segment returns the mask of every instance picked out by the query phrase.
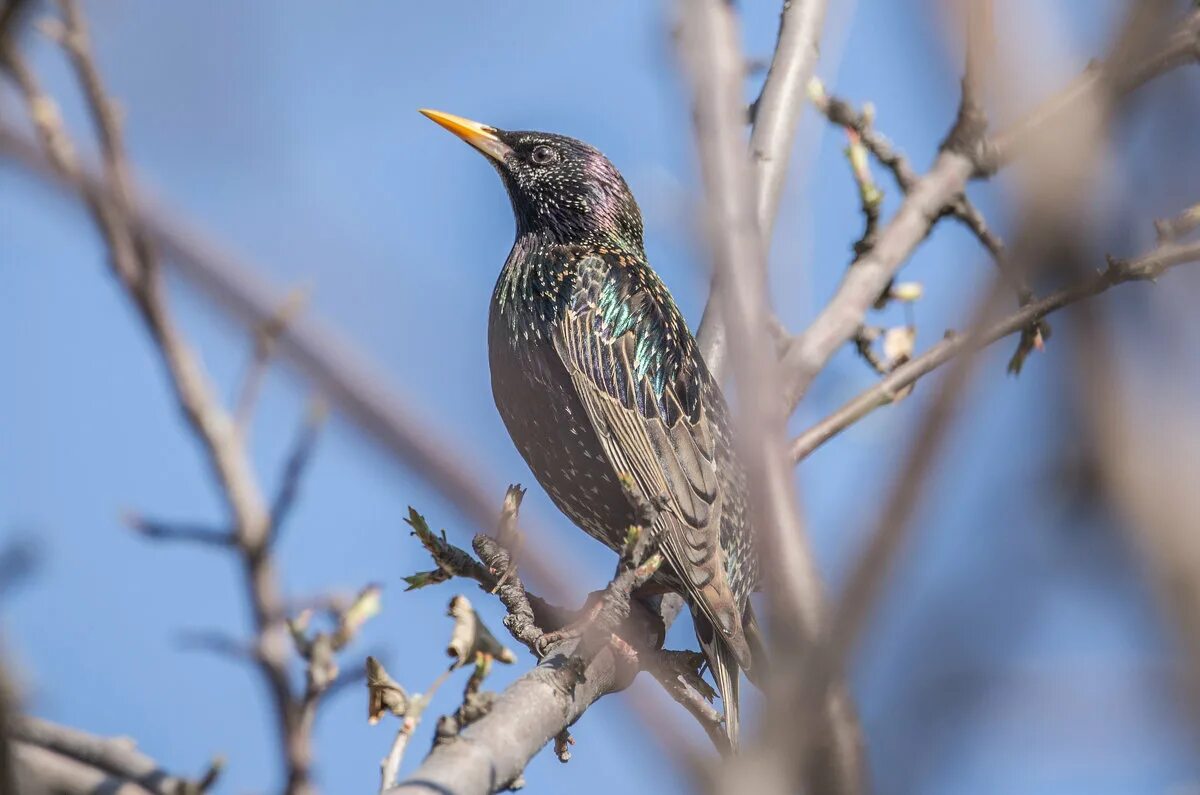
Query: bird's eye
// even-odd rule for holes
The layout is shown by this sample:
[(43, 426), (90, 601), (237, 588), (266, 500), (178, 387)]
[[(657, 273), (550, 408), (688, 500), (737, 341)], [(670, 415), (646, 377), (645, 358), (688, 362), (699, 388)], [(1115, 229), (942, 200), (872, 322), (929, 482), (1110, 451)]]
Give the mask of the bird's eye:
[(537, 165), (545, 165), (553, 162), (556, 158), (556, 153), (551, 147), (544, 145), (540, 145), (533, 149), (530, 157), (532, 162)]

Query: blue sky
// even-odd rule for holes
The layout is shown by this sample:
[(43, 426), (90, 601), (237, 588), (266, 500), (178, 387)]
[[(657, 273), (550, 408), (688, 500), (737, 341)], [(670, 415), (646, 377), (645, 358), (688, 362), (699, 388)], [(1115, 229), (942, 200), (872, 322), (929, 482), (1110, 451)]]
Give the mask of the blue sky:
[[(256, 263), (274, 284), (311, 289), (310, 311), (338, 327), (495, 482), (532, 481), (492, 408), (485, 358), (486, 303), (513, 232), (501, 184), (477, 156), (414, 112), (436, 107), (503, 127), (550, 130), (584, 138), (606, 152), (626, 176), (646, 213), (648, 253), (689, 319), (699, 319), (706, 282), (694, 202), (697, 184), (686, 99), (669, 44), (669, 15), (655, 2), (456, 4), (124, 1), (88, 4), (101, 66), (125, 109), (130, 153), (148, 190)], [(0, 358), (7, 388), (0, 390), (0, 537), (32, 539), (41, 553), (35, 577), (3, 605), (4, 647), (34, 713), (100, 733), (130, 735), (171, 770), (198, 771), (215, 752), (230, 758), (221, 792), (263, 791), (280, 784), (263, 691), (248, 668), (180, 645), (189, 630), (245, 628), (245, 607), (234, 562), (213, 551), (144, 542), (121, 526), (121, 511), (215, 523), (221, 508), (193, 441), (182, 429), (151, 346), (104, 267), (102, 248), (80, 208), (0, 162)], [(1118, 532), (1097, 516), (1087, 522), (1053, 490), (1049, 450), (1073, 431), (1062, 393), (1063, 348), (1052, 345), (1018, 380), (1003, 375), (1007, 346), (989, 358), (945, 461), (853, 673), (879, 793), (1157, 792), (1197, 778), (1160, 621)], [(462, 539), (473, 530), (423, 483), (335, 416), (320, 445), (279, 552), (286, 591), (294, 597), (384, 583), (384, 610), (343, 658), (347, 667), (378, 650), (404, 685), (422, 690), (443, 665), (444, 605), (461, 589), (498, 625), (497, 607), (463, 584), (403, 594), (399, 576), (428, 565), (401, 521), (411, 503)], [(833, 4), (820, 74), (839, 95), (876, 104), (878, 125), (924, 168), (948, 126), (957, 101), (958, 61), (936, 20), (937, 2)], [(798, 329), (834, 287), (862, 224), (838, 136), (807, 112), (772, 254), (772, 289), (781, 317)], [(924, 400), (922, 392), (870, 418), (809, 459), (797, 474), (817, 557), (831, 584), (840, 582)], [(526, 774), (531, 792), (675, 791), (684, 788), (618, 702), (605, 698), (574, 730), (579, 743), (568, 767), (541, 753)], [(956, 323), (990, 266), (966, 231), (943, 223), (905, 271), (927, 287), (917, 311), (922, 346)], [(332, 699), (317, 725), (318, 780), (327, 792), (369, 792), (391, 732), (366, 726), (361, 692)], [(248, 352), (246, 336), (184, 284), (172, 285), (173, 307), (216, 383), (231, 394)], [(284, 367), (269, 376), (254, 430), (254, 458), (271, 489), (310, 389)], [(1102, 49), (1117, 2), (1054, 2), (1074, 50), (1030, 95), (1046, 94)], [(611, 556), (565, 522), (535, 486), (525, 509), (551, 530), (581, 593), (603, 585)], [(864, 367), (850, 353), (838, 356), (795, 418), (799, 429), (871, 382)], [(48, 44), (30, 38), (31, 56), (77, 131), (85, 129), (66, 67)], [(777, 27), (773, 2), (745, 9), (747, 52), (767, 56)], [(1047, 42), (1015, 32), (1001, 43), (1036, 61)], [(1004, 229), (1000, 192), (982, 185), (975, 195)], [(1154, 148), (1155, 128), (1129, 133), (1131, 151)], [(524, 656), (515, 670), (496, 673), (498, 686), (531, 664)], [(6, 88), (0, 109), (8, 120), (15, 106)], [(892, 209), (896, 191), (878, 171)]]

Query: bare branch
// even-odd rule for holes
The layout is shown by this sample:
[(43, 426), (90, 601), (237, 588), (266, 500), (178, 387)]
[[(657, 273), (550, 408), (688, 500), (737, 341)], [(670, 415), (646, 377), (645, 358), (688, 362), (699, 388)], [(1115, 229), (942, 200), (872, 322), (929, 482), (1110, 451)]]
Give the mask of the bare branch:
[(961, 335), (950, 335), (921, 355), (898, 367), (877, 383), (795, 438), (790, 445), (793, 461), (800, 462), (820, 446), (876, 409), (894, 402), (897, 396), (923, 376), (931, 372), (963, 352), (987, 346), (1002, 338), (1018, 332), (1059, 309), (1099, 294), (1117, 285), (1132, 281), (1153, 281), (1170, 268), (1200, 260), (1200, 244), (1182, 245), (1168, 244), (1132, 261), (1111, 260), (1107, 268), (1090, 281), (1072, 288), (1065, 289), (1025, 306), (1006, 318), (991, 325), (974, 338)]
[[(42, 28), (66, 50), (99, 139), (104, 169), (102, 178), (86, 178), (78, 167), (77, 157), (52, 101), (42, 93), (34, 77), (14, 48), (3, 42), (3, 65), (22, 93), (46, 156), (63, 182), (75, 186), (83, 196), (108, 247), (110, 266), (156, 345), (178, 408), (203, 450), (207, 464), (220, 489), (228, 515), (231, 546), (241, 558), (245, 587), (256, 635), (252, 655), (272, 697), (288, 780), (287, 791), (295, 795), (310, 792), (312, 710), (316, 703), (310, 692), (298, 699), (293, 694), (288, 673), (288, 655), (279, 589), (267, 546), (273, 524), (236, 422), (219, 400), (195, 353), (173, 324), (166, 299), (160, 263), (152, 241), (136, 218), (133, 188), (121, 132), (121, 114), (107, 94), (94, 61), (78, 0), (60, 0), (61, 19), (48, 22)], [(148, 524), (142, 530), (158, 538), (185, 538), (223, 544), (225, 537), (196, 532), (194, 528)]]
[[(804, 104), (805, 88), (815, 68), (827, 4), (827, 0), (787, 0), (783, 5), (776, 48), (761, 92), (752, 109), (753, 123), (750, 144), (755, 192), (755, 215), (764, 253), (768, 250), (794, 144), (795, 133)], [(721, 316), (723, 310), (721, 276), (715, 270), (709, 299), (697, 331), (697, 337), (702, 353), (711, 372), (721, 382), (726, 372), (727, 355), (726, 325)], [(754, 281), (765, 281), (766, 261), (759, 262), (742, 263)]]
[[(782, 359), (787, 376), (786, 394), (788, 405), (794, 407), (832, 355), (854, 335), (870, 307), (929, 231), (934, 221), (975, 176), (989, 174), (1015, 157), (1048, 124), (1093, 98), (1107, 83), (1101, 80), (1102, 69), (1091, 69), (1068, 88), (1013, 127), (975, 150), (973, 157), (951, 149), (942, 149), (930, 171), (915, 182), (897, 214), (882, 228), (876, 248), (849, 268), (836, 293), (806, 330), (793, 339)], [(1179, 66), (1200, 60), (1200, 11), (1191, 12), (1154, 53), (1141, 59), (1123, 72), (1114, 87), (1118, 97)]]
[(134, 531), (146, 538), (159, 541), (183, 541), (218, 548), (227, 548), (235, 546), (235, 539), (229, 532), (204, 525), (153, 519), (131, 512), (123, 516), (123, 521)]

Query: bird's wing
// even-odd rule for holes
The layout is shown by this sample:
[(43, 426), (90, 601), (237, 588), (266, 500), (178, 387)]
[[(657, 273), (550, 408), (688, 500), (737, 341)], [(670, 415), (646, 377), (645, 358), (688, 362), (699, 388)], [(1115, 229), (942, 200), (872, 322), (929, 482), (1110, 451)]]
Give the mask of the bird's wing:
[(690, 595), (739, 656), (746, 647), (741, 628), (740, 611), (729, 585), (720, 540), (721, 502), (711, 410), (705, 403), (700, 381), (709, 377), (689, 348), (695, 344), (657, 277), (640, 271), (630, 274), (626, 264), (613, 257), (593, 256), (586, 259), (556, 331), (555, 345), (608, 457), (618, 472), (628, 474), (647, 500), (662, 506), (656, 522), (662, 549)]

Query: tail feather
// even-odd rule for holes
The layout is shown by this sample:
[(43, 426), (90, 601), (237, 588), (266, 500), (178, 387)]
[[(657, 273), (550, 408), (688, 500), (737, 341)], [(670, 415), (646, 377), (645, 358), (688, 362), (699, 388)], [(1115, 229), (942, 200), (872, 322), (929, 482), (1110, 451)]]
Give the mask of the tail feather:
[(725, 721), (725, 729), (732, 751), (737, 752), (740, 727), (739, 692), (739, 684), (741, 667), (734, 651), (720, 634), (702, 613), (694, 611), (693, 616), (697, 637), (714, 678), (723, 705)]
[(731, 749), (735, 754), (738, 750), (739, 744), (740, 722), (739, 688), (740, 668), (730, 649), (721, 639), (717, 638), (711, 650), (705, 650), (709, 654), (710, 666), (717, 684), (724, 710), (726, 736), (729, 740)]

